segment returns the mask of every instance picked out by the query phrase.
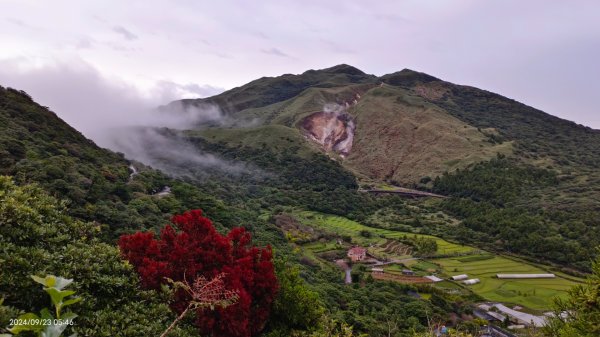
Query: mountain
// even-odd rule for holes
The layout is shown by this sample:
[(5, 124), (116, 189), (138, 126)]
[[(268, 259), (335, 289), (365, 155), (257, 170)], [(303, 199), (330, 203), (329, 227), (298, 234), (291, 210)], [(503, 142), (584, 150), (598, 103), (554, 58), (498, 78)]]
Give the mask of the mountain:
[[(229, 113), (234, 114), (239, 111), (254, 108), (259, 108), (295, 97), (303, 91), (311, 87), (319, 87), (324, 88), (335, 87), (352, 83), (371, 83), (375, 81), (376, 77), (372, 75), (368, 75), (358, 69), (348, 65), (342, 64), (330, 68), (319, 70), (310, 70), (300, 75), (287, 74), (276, 77), (264, 77), (253, 81), (240, 87), (234, 88), (218, 95), (205, 99), (188, 99), (171, 103), (170, 106), (182, 103), (185, 105), (198, 106), (205, 104), (216, 104), (223, 110)], [(169, 105), (164, 108), (168, 109)]]
[[(353, 174), (363, 187), (392, 185), (418, 188), (438, 192), (476, 203), (469, 206), (445, 203), (445, 211), (464, 220), (468, 231), (461, 235), (496, 249), (506, 250), (562, 262), (588, 266), (595, 246), (600, 245), (600, 232), (597, 217), (600, 209), (600, 131), (558, 118), (516, 101), (481, 89), (450, 83), (426, 74), (407, 69), (379, 77), (372, 76), (345, 64), (321, 70), (311, 70), (301, 74), (260, 79), (210, 98), (174, 102), (170, 105), (197, 106), (212, 104), (221, 108), (226, 117), (224, 124), (193, 128), (182, 135), (207, 149), (211, 143), (223, 154), (242, 149), (292, 154), (304, 158), (317, 154), (324, 154)], [(490, 224), (474, 215), (470, 207), (480, 207), (476, 213), (484, 217), (487, 207), (481, 208), (481, 202), (487, 202), (497, 211), (518, 210), (519, 216), (503, 214), (499, 217), (519, 220), (514, 223), (499, 222)], [(502, 231), (498, 223), (503, 223), (505, 227), (528, 231), (527, 239), (538, 241), (535, 249), (529, 249), (524, 242), (513, 245), (516, 239), (512, 230)], [(556, 247), (556, 254), (544, 254), (544, 248), (551, 246)], [(542, 219), (534, 218), (535, 214), (543, 214)], [(497, 167), (507, 168), (501, 172)]]
[[(287, 133), (303, 148), (329, 151), (334, 158), (343, 157), (342, 164), (362, 178), (413, 186), (425, 177), (433, 177), (503, 154), (535, 165), (557, 169), (566, 174), (587, 173), (600, 164), (600, 132), (550, 115), (518, 102), (484, 90), (450, 83), (429, 75), (406, 69), (377, 78), (348, 65), (340, 65), (322, 70), (310, 70), (302, 74), (260, 79), (210, 98), (178, 101), (170, 105), (198, 106), (209, 104), (217, 104), (231, 120), (221, 133), (214, 130), (206, 131), (208, 140), (218, 140), (258, 144), (261, 132), (268, 142), (264, 143), (277, 147), (281, 145), (268, 139), (275, 125), (278, 134)], [(303, 143), (298, 136), (314, 140)], [(589, 178), (597, 183), (596, 176)], [(235, 141), (228, 135), (235, 134)]]

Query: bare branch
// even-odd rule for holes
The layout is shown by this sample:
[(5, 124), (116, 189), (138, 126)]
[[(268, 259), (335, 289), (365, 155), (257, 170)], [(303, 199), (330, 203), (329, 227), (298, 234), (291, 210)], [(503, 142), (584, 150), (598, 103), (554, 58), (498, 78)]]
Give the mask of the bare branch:
[(191, 286), (184, 275), (184, 281), (177, 281), (167, 278), (167, 282), (171, 284), (177, 289), (182, 289), (190, 295), (191, 299), (185, 309), (172, 323), (163, 333), (160, 337), (166, 337), (169, 332), (175, 327), (177, 323), (183, 319), (190, 309), (209, 308), (212, 310), (217, 307), (224, 308), (235, 303), (239, 298), (238, 292), (233, 290), (229, 290), (225, 287), (224, 280), (225, 274), (221, 273), (209, 281), (203, 276), (198, 276)]

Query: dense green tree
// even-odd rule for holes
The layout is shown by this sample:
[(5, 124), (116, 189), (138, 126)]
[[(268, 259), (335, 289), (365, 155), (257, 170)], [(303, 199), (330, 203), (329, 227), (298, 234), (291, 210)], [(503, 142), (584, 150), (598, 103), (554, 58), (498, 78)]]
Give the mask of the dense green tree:
[(600, 256), (592, 264), (592, 273), (588, 276), (585, 284), (575, 286), (568, 293), (568, 297), (564, 299), (555, 299), (554, 314), (544, 332), (549, 336), (554, 337), (591, 337), (600, 335)]
[(284, 336), (288, 336), (294, 332), (299, 333), (302, 331), (313, 331), (318, 328), (324, 314), (325, 310), (320, 300), (318, 293), (309, 289), (305, 281), (300, 277), (300, 273), (298, 267), (280, 259), (276, 262), (277, 278), (280, 286), (278, 295), (274, 304), (269, 323), (269, 337)]
[(583, 270), (589, 270), (589, 261), (593, 254), (593, 248), (600, 243), (600, 226), (598, 226), (598, 212), (592, 209), (577, 211), (536, 207), (527, 196), (534, 190), (544, 187), (552, 188), (559, 182), (555, 172), (520, 163), (514, 159), (499, 157), (488, 162), (479, 163), (467, 169), (445, 174), (435, 179), (434, 190), (453, 197), (442, 202), (441, 206), (445, 211), (462, 220), (461, 226), (457, 229), (447, 230), (446, 235), (465, 243), (473, 244), (493, 250), (501, 250), (542, 259), (560, 264), (573, 266)]

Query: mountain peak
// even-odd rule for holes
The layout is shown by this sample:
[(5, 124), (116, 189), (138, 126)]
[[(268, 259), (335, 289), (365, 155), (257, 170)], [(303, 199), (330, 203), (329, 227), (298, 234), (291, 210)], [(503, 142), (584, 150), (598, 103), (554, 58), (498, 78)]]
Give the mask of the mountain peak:
[(427, 83), (437, 81), (441, 81), (440, 79), (422, 72), (420, 72), (405, 68), (403, 70), (382, 76), (381, 79), (384, 82), (391, 85), (409, 87), (414, 85), (419, 84)]
[(310, 70), (305, 73), (314, 72), (333, 73), (338, 74), (359, 75), (365, 75), (367, 74), (357, 68), (347, 64), (341, 64), (331, 67), (318, 70)]

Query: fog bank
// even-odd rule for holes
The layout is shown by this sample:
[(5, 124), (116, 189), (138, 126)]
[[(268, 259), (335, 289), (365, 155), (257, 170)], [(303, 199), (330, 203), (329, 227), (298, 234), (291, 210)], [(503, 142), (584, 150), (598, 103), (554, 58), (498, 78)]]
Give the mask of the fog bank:
[(0, 85), (26, 91), (38, 103), (48, 107), (66, 122), (93, 140), (99, 145), (125, 154), (127, 158), (133, 159), (162, 170), (174, 176), (188, 176), (199, 168), (213, 168), (236, 174), (246, 170), (243, 165), (226, 161), (212, 154), (203, 153), (184, 139), (158, 131), (158, 128), (189, 129), (204, 123), (222, 124), (226, 119), (221, 110), (215, 105), (205, 105), (198, 107), (188, 107), (178, 104), (171, 104), (168, 109), (160, 109), (156, 107), (184, 97), (201, 97), (218, 93), (222, 89), (194, 84), (181, 85), (166, 81), (159, 82), (148, 92), (142, 92), (137, 88), (118, 79), (109, 79), (101, 76), (99, 72), (87, 63), (77, 59), (66, 62), (54, 62), (33, 68), (22, 67), (22, 61), (16, 60), (0, 60)]

